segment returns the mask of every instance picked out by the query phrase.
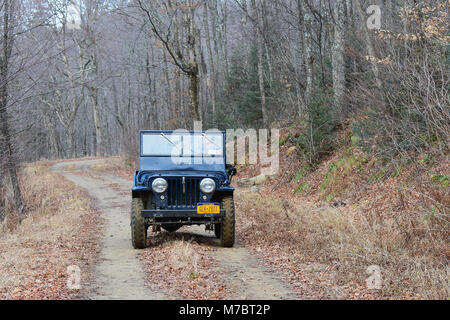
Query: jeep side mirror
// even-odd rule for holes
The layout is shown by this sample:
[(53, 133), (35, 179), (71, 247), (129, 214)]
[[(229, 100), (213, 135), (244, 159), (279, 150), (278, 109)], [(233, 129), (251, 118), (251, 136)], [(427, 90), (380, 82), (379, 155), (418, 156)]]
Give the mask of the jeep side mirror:
[(226, 168), (228, 175), (232, 177), (232, 176), (236, 175), (237, 171), (235, 167), (229, 164), (228, 165), (227, 163)]

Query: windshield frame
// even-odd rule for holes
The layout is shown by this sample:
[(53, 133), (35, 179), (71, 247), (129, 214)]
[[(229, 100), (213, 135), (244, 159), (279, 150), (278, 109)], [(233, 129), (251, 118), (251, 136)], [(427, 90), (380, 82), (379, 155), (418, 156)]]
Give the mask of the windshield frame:
[(150, 158), (155, 157), (163, 157), (167, 158), (169, 157), (173, 157), (173, 155), (167, 155), (163, 154), (157, 155), (158, 154), (153, 155), (143, 154), (143, 136), (147, 134), (158, 135), (164, 134), (169, 140), (173, 134), (174, 135), (184, 136), (188, 135), (192, 137), (194, 135), (204, 134), (207, 136), (211, 134), (218, 134), (222, 135), (222, 154), (218, 156), (204, 154), (202, 149), (202, 155), (195, 155), (195, 152), (193, 152), (189, 155), (184, 155), (183, 152), (184, 145), (182, 137), (181, 142), (181, 150), (180, 155), (174, 156), (177, 158), (221, 158), (225, 159), (226, 155), (226, 138), (225, 131), (218, 130), (198, 131), (191, 131), (179, 132), (172, 130), (139, 130), (139, 150), (140, 157), (146, 157)]

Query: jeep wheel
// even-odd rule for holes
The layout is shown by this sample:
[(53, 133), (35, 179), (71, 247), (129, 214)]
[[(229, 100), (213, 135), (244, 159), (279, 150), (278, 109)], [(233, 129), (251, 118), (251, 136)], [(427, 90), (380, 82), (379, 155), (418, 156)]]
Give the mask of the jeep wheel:
[(222, 246), (227, 247), (231, 247), (234, 245), (235, 237), (235, 210), (233, 196), (229, 197), (224, 197), (221, 202), (223, 210), (225, 208), (226, 213), (222, 221), (220, 231), (221, 229), (220, 236)]
[(171, 232), (175, 232), (183, 226), (180, 224), (164, 224), (163, 223), (162, 228), (168, 232), (173, 233)]
[(143, 249), (146, 247), (147, 233), (147, 226), (145, 225), (145, 221), (140, 212), (144, 209), (142, 198), (133, 198), (131, 205), (131, 234), (132, 244), (134, 249)]
[(221, 237), (221, 223), (215, 223), (214, 228), (214, 232), (216, 237), (220, 239)]

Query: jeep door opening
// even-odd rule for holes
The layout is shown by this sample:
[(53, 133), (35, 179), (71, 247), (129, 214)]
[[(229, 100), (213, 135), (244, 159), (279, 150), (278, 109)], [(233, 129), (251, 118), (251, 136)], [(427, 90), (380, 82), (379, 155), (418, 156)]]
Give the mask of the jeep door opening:
[(233, 195), (234, 189), (230, 185), (232, 177), (236, 172), (233, 166), (226, 164), (226, 149), (225, 132), (221, 131), (156, 131), (140, 131), (140, 144), (139, 171), (135, 172), (132, 192), (131, 215), (131, 236), (132, 244), (135, 249), (141, 249), (146, 247), (147, 237), (147, 230), (151, 225), (153, 231), (158, 231), (162, 228), (169, 232), (174, 232), (184, 225), (205, 225), (206, 230), (213, 231), (224, 247), (233, 247), (235, 238), (235, 213)]

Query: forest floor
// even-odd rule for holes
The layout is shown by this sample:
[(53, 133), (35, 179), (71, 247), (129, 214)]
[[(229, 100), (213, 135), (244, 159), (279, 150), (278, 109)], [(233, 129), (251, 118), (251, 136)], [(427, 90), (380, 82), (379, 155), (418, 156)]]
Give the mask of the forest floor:
[[(202, 227), (184, 227), (174, 233), (149, 231), (148, 246), (145, 250), (134, 250), (131, 245), (129, 221), (130, 192), (134, 166), (122, 157), (57, 161), (33, 164), (26, 168), (23, 180), (34, 181), (24, 190), (27, 201), (36, 205), (29, 210), (28, 217), (12, 231), (0, 235), (0, 299), (299, 299), (413, 299), (446, 297), (448, 290), (445, 258), (413, 254), (387, 235), (382, 236), (360, 225), (361, 215), (356, 209), (360, 204), (349, 205), (349, 200), (315, 201), (315, 192), (301, 197), (290, 189), (300, 182), (293, 179), (294, 184), (285, 182), (286, 174), (281, 174), (277, 180), (268, 180), (255, 191), (235, 185), (236, 221), (236, 245), (232, 248), (222, 248), (213, 233), (204, 231)], [(81, 266), (82, 286), (80, 290), (68, 290), (66, 268), (70, 265)], [(383, 265), (383, 289), (368, 289), (367, 282), (373, 274), (368, 273), (368, 267), (375, 264)], [(254, 175), (259, 171), (251, 167), (242, 167), (236, 179)], [(283, 157), (282, 172), (288, 172), (293, 160)], [(388, 248), (383, 242), (379, 248), (378, 241), (388, 241)], [(314, 176), (309, 178), (310, 184), (314, 183)]]
[[(283, 131), (280, 146), (280, 174), (268, 178), (256, 188), (238, 187), (239, 179), (260, 175), (259, 165), (239, 165), (232, 184), (235, 188), (237, 243), (256, 260), (261, 268), (268, 271), (288, 287), (293, 288), (298, 299), (447, 299), (450, 293), (448, 277), (449, 272), (450, 250), (448, 244), (448, 225), (445, 221), (450, 199), (448, 184), (450, 165), (448, 156), (419, 155), (414, 162), (403, 166), (393, 163), (390, 168), (365, 155), (352, 142), (351, 138), (341, 138), (343, 144), (314, 170), (308, 172), (295, 150), (295, 143), (288, 139), (296, 134)], [(150, 237), (153, 248), (145, 251), (142, 257), (152, 272), (147, 272), (151, 281), (173, 289), (183, 297), (194, 298), (228, 298), (234, 288), (239, 288), (240, 282), (226, 282), (230, 277), (220, 272), (212, 274), (207, 270), (219, 263), (223, 250), (215, 247), (213, 238), (196, 236), (190, 227), (171, 235), (164, 233)], [(97, 174), (107, 172), (131, 180), (134, 168), (133, 159), (115, 157), (91, 167)], [(173, 258), (179, 250), (184, 258), (182, 263), (173, 264)], [(157, 271), (163, 267), (165, 278)], [(240, 275), (235, 272), (232, 277), (239, 279)]]
[(84, 160), (58, 163), (53, 166), (53, 171), (63, 175), (68, 180), (86, 190), (94, 201), (96, 206), (105, 222), (104, 235), (100, 243), (99, 259), (93, 270), (92, 280), (84, 291), (84, 298), (91, 299), (164, 299), (165, 295), (146, 287), (145, 276), (138, 258), (138, 254), (131, 246), (129, 239), (129, 197), (131, 185), (130, 181), (105, 173), (100, 176), (88, 176), (90, 166), (106, 160)]
[(161, 233), (149, 234), (149, 248), (145, 250), (135, 250), (131, 248), (129, 221), (129, 213), (131, 178), (127, 179), (103, 172), (99, 173), (98, 168), (108, 160), (99, 159), (93, 160), (64, 162), (54, 165), (54, 171), (60, 173), (67, 179), (88, 191), (90, 195), (96, 202), (96, 206), (105, 221), (104, 239), (101, 241), (99, 261), (94, 269), (93, 281), (87, 289), (85, 297), (89, 299), (162, 299), (166, 298), (223, 299), (241, 298), (246, 299), (293, 299), (297, 297), (294, 290), (267, 269), (238, 241), (234, 248), (222, 248), (215, 237), (198, 227), (185, 227), (175, 234)]
[[(80, 299), (83, 295), (83, 289), (92, 279), (92, 270), (98, 261), (98, 254), (100, 250), (100, 241), (103, 237), (103, 227), (104, 221), (101, 214), (95, 207), (95, 203), (86, 190), (69, 181), (51, 169), (54, 162), (38, 162), (25, 165), (21, 173), (21, 179), (22, 193), (25, 205), (24, 210), (26, 217), (19, 223), (18, 218), (11, 214), (0, 225), (0, 299)], [(8, 200), (9, 194), (8, 190), (5, 194)]]
[[(235, 199), (237, 210), (237, 240), (234, 248), (222, 248), (212, 233), (204, 231), (201, 227), (184, 227), (175, 233), (159, 232), (154, 234), (149, 230), (148, 248), (144, 250), (133, 250), (130, 243), (129, 226), (129, 196), (132, 178), (132, 170), (123, 165), (123, 158), (110, 158), (106, 160), (93, 160), (58, 163), (54, 168), (68, 179), (89, 191), (91, 197), (97, 200), (97, 206), (106, 222), (106, 229), (100, 256), (102, 257), (94, 272), (94, 282), (87, 294), (87, 298), (138, 298), (142, 296), (152, 299), (164, 298), (177, 299), (362, 299), (373, 299), (377, 296), (360, 283), (342, 282), (337, 275), (337, 265), (318, 263), (310, 258), (302, 257), (300, 247), (295, 251), (290, 250), (292, 246), (282, 241), (277, 242), (273, 246), (273, 237), (284, 231), (278, 231), (275, 223), (271, 226), (261, 225), (254, 221), (255, 212), (265, 212), (269, 202), (276, 201), (237, 187), (235, 194)], [(290, 223), (286, 217), (280, 216), (280, 230)], [(273, 214), (278, 217), (279, 213), (275, 209)], [(122, 268), (130, 264), (132, 268)]]

